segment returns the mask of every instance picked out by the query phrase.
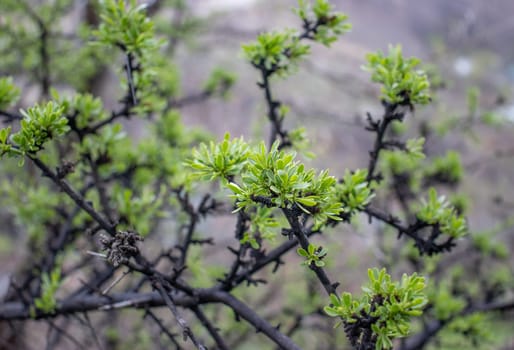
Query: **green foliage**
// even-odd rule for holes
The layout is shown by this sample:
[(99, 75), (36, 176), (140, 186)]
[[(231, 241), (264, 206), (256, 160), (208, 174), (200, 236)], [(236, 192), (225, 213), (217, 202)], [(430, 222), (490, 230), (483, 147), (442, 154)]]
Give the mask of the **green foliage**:
[(346, 170), (346, 171), (341, 183), (338, 186), (339, 199), (343, 204), (343, 209), (345, 213), (352, 215), (358, 210), (361, 210), (370, 203), (371, 199), (375, 196), (366, 180), (367, 178), (367, 170), (359, 169), (353, 172)]
[(102, 22), (97, 30), (94, 34), (102, 44), (120, 47), (128, 52), (133, 53), (139, 57), (147, 56), (160, 47), (163, 43), (155, 38), (153, 22), (149, 20), (144, 11), (145, 6), (137, 6), (136, 0), (130, 0), (128, 5), (124, 0), (103, 0), (100, 9), (100, 15)]
[(287, 30), (282, 32), (263, 33), (259, 35), (256, 42), (249, 43), (242, 46), (246, 59), (256, 66), (261, 67), (269, 71), (274, 71), (280, 76), (284, 77), (292, 73), (301, 59), (309, 53), (310, 49), (309, 45), (301, 43), (295, 31), (291, 30)]
[[(358, 170), (353, 173), (347, 172), (341, 184), (337, 184), (334, 177), (329, 175), (327, 171), (322, 171), (317, 176), (314, 169), (307, 170), (303, 164), (295, 160), (295, 154), (280, 151), (276, 142), (268, 152), (263, 142), (258, 148), (251, 148), (240, 139), (230, 140), (227, 134), (224, 140), (218, 144), (211, 142), (210, 146), (202, 144), (199, 149), (193, 151), (193, 157), (188, 161), (188, 165), (195, 170), (193, 174), (206, 180), (213, 180), (219, 177), (234, 194), (238, 210), (251, 207), (260, 202), (270, 206), (281, 208), (290, 208), (296, 206), (306, 213), (312, 215), (316, 227), (319, 228), (330, 220), (341, 221), (340, 213), (354, 214), (356, 210), (364, 208), (370, 201), (373, 195), (366, 181), (367, 172)], [(241, 184), (234, 180), (235, 175), (241, 175)], [(251, 236), (245, 236), (245, 240), (249, 240)]]
[(204, 89), (207, 93), (212, 94), (219, 93), (223, 98), (227, 97), (231, 87), (233, 86), (236, 81), (236, 75), (223, 69), (218, 68), (213, 70), (209, 78), (205, 84)]
[(195, 175), (203, 179), (211, 181), (215, 179), (219, 179), (227, 181), (232, 177), (240, 173), (244, 167), (248, 158), (248, 145), (244, 142), (242, 138), (230, 140), (230, 135), (227, 133), (221, 143), (210, 142), (209, 147), (204, 143), (200, 144), (199, 149), (194, 149), (192, 155), (192, 159), (188, 160), (187, 164), (195, 170)]
[[(51, 139), (64, 134), (69, 130), (68, 122), (67, 118), (63, 115), (64, 108), (55, 102), (51, 101), (43, 106), (37, 104), (26, 111), (21, 110), (21, 113), (24, 117), (21, 123), (21, 127), (19, 131), (11, 135), (10, 139), (16, 148), (11, 148), (6, 152), (5, 146), (2, 146), (2, 153), (8, 153), (9, 155), (18, 154), (33, 154), (42, 149), (45, 143)], [(5, 137), (10, 130), (6, 131), (2, 131), (0, 137), (0, 143), (6, 145)]]
[(270, 242), (274, 241), (277, 235), (280, 224), (276, 217), (274, 215), (272, 208), (258, 206), (253, 210), (248, 210), (251, 219), (249, 229), (244, 235), (241, 240), (241, 244), (248, 243), (256, 250), (260, 247), (258, 240), (265, 240)]
[(467, 96), (468, 112), (470, 117), (474, 117), (478, 111), (480, 92), (480, 90), (476, 87), (470, 87), (467, 92)]
[(316, 23), (317, 25), (313, 39), (318, 42), (328, 47), (334, 42), (336, 41), (338, 36), (351, 30), (352, 27), (350, 23), (347, 24), (348, 16), (343, 13), (333, 11), (333, 5), (326, 0), (315, 0), (314, 4), (311, 5), (309, 0), (298, 0), (298, 7), (295, 11), (300, 18), (306, 23)]
[(385, 56), (382, 52), (367, 55), (368, 64), (364, 68), (372, 73), (372, 81), (382, 84), (381, 93), (381, 98), (390, 104), (411, 105), (419, 104), (423, 105), (430, 102), (429, 89), (430, 85), (426, 75), (422, 70), (416, 70), (421, 61), (415, 57), (406, 59), (402, 56), (402, 49), (399, 44), (397, 47), (389, 46), (389, 55)]
[[(268, 148), (264, 143), (250, 144), (227, 133), (221, 142), (215, 142), (204, 132), (184, 127), (178, 108), (200, 97), (226, 96), (235, 82), (235, 75), (222, 69), (215, 69), (197, 94), (180, 97), (180, 73), (168, 57), (176, 46), (175, 39), (186, 38), (200, 23), (182, 17), (187, 6), (184, 0), (173, 0), (173, 9), (167, 8), (161, 13), (167, 22), (170, 12), (177, 11), (177, 23), (164, 33), (171, 43), (165, 47), (139, 1), (106, 0), (98, 2), (101, 21), (97, 31), (84, 24), (70, 40), (59, 31), (60, 18), (73, 3), (69, 0), (56, 0), (39, 4), (31, 11), (23, 2), (4, 0), (0, 7), (13, 17), (0, 22), (0, 70), (21, 65), (42, 86), (44, 102), (51, 96), (53, 101), (24, 110), (20, 128), (0, 128), (0, 156), (29, 156), (37, 167), (40, 160), (82, 198), (74, 203), (27, 170), (11, 182), (11, 172), (2, 183), (2, 203), (11, 211), (38, 254), (71, 248), (78, 239), (80, 250), (87, 233), (110, 226), (75, 205), (82, 202), (116, 226), (139, 237), (157, 233), (162, 217), (174, 217), (179, 234), (170, 236), (175, 247), (161, 254), (155, 265), (145, 261), (147, 251), (128, 246), (138, 253), (142, 289), (165, 274), (168, 287), (194, 296), (198, 287), (206, 295), (212, 291), (251, 298), (255, 295), (237, 285), (241, 282), (258, 285), (266, 279), (253, 279), (253, 268), (269, 259), (279, 267), (285, 260), (266, 251), (280, 233), (304, 240), (296, 252), (304, 259), (302, 264), (323, 273), (330, 262), (327, 249), (310, 242), (311, 236), (343, 220), (349, 222), (357, 213), (365, 211), (387, 235), (394, 231), (416, 240), (416, 246), (435, 242), (422, 236), (430, 225), (433, 237), (443, 233), (453, 240), (468, 233), (463, 213), (468, 201), (463, 197), (443, 198), (432, 187), (412, 218), (410, 201), (431, 185), (457, 184), (465, 175), (457, 152), (427, 160), (423, 152), (424, 138), (409, 139), (405, 143), (389, 137), (391, 129), (378, 131), (387, 118), (398, 119), (389, 127), (401, 134), (404, 109), (396, 107), (428, 104), (430, 86), (417, 58), (403, 58), (400, 46), (390, 48), (389, 54), (369, 54), (366, 69), (372, 72), (372, 80), (381, 84), (386, 117), (376, 121), (380, 163), (395, 184), (406, 182), (404, 216), (369, 206), (379, 190), (380, 173), (375, 171), (369, 184), (367, 170), (345, 170), (340, 179), (307, 166), (288, 147), (310, 157), (306, 129), (300, 127), (279, 133), (283, 140)], [(394, 339), (409, 335), (411, 318), (422, 314), (442, 321), (453, 331), (470, 337), (473, 344), (486, 336), (480, 331), (485, 322), (481, 314), (463, 315), (474, 305), (471, 298), (495, 297), (512, 285), (512, 270), (498, 265), (510, 255), (506, 246), (494, 239), (492, 231), (471, 236), (472, 253), (479, 255), (480, 268), (492, 270), (478, 281), (462, 281), (468, 272), (463, 267), (447, 268), (443, 259), (425, 259), (418, 250), (400, 247), (383, 262), (397, 268), (396, 256), (406, 257), (409, 265), (436, 278), (429, 289), (430, 305), (426, 308), (425, 277), (404, 274), (398, 283), (383, 269), (368, 270), (369, 283), (359, 298), (347, 293), (330, 296), (330, 305), (323, 308), (328, 315), (340, 318), (350, 341), (364, 348), (391, 349)], [(345, 14), (336, 12), (327, 0), (300, 0), (296, 12), (302, 21), (302, 31), (289, 30), (260, 34), (256, 41), (243, 46), (244, 56), (259, 70), (269, 109), (282, 123), (290, 108), (270, 94), (268, 77), (290, 75), (310, 51), (307, 39), (329, 46), (351, 27)], [(235, 238), (241, 243), (231, 272), (207, 259), (203, 245), (216, 241), (199, 233), (203, 219), (216, 210), (230, 207), (215, 191), (199, 196), (198, 180), (221, 181), (222, 189), (232, 200), (238, 220)], [(103, 63), (118, 62), (123, 93), (118, 110), (105, 109), (101, 99), (86, 92), (62, 98), (51, 87), (56, 82), (67, 92), (69, 85), (88, 92)], [(286, 300), (277, 317), (298, 320), (288, 333), (305, 326), (306, 317), (317, 317), (322, 300), (317, 290), (317, 275), (310, 273), (310, 280), (289, 284), (297, 294), (300, 285), (310, 292)], [(41, 293), (30, 312), (53, 313), (57, 306), (55, 295), (61, 283), (60, 266), (41, 275)], [(134, 116), (144, 117), (145, 133), (139, 141), (131, 141), (117, 120)], [(20, 95), (11, 78), (0, 78), (0, 110), (12, 107)], [(479, 116), (479, 90), (468, 90), (468, 111), (471, 119)], [(149, 334), (143, 330), (134, 336), (134, 343), (143, 348), (151, 347)], [(212, 320), (221, 321), (231, 330), (254, 331), (234, 320), (226, 321), (216, 315)], [(171, 264), (181, 260), (179, 269), (156, 268), (159, 259)], [(209, 319), (217, 310), (209, 305), (195, 306), (199, 316), (204, 306)], [(123, 59), (113, 60), (114, 49), (121, 49)], [(47, 143), (71, 130), (70, 137)], [(339, 334), (325, 342), (339, 345)], [(72, 171), (61, 173), (61, 168), (71, 164)], [(95, 45), (81, 45), (95, 37)], [(391, 242), (384, 239), (384, 253)], [(439, 278), (442, 271), (451, 278)], [(483, 122), (493, 117), (483, 114)], [(370, 117), (370, 132), (375, 121)], [(119, 334), (110, 337), (119, 342)], [(302, 275), (309, 269), (298, 269)]]
[(347, 22), (348, 17), (344, 13), (333, 12), (332, 6), (327, 0), (316, 0), (312, 7), (307, 1), (299, 0), (299, 7), (295, 11), (304, 23), (305, 32), (300, 34), (293, 30), (287, 30), (280, 32), (263, 33), (258, 36), (257, 41), (243, 45), (243, 53), (247, 60), (260, 69), (265, 69), (268, 73), (272, 74), (276, 73), (280, 76), (285, 77), (294, 71), (301, 59), (310, 52), (310, 46), (306, 44), (301, 43), (301, 39), (311, 39), (321, 43), (326, 46), (330, 46), (333, 42), (337, 40), (337, 36), (343, 34), (351, 29), (351, 25)]
[(88, 154), (94, 159), (99, 159), (103, 157), (106, 157), (116, 149), (115, 146), (126, 138), (126, 134), (123, 129), (122, 125), (117, 123), (108, 125), (103, 128), (97, 133), (88, 135), (78, 147), (79, 152), (82, 154)]
[[(143, 189), (141, 194), (137, 196), (129, 189), (119, 189), (115, 191), (113, 196), (116, 198), (117, 208), (122, 219), (122, 223), (126, 222), (129, 229), (133, 228), (137, 232), (143, 237), (149, 234), (151, 228), (153, 228), (154, 221), (156, 217), (162, 216), (160, 211), (162, 203), (162, 198), (164, 194), (164, 186), (161, 186), (159, 193), (154, 193), (155, 189), (147, 187)], [(122, 224), (119, 228), (123, 228)]]
[(36, 309), (44, 313), (53, 313), (57, 305), (57, 302), (55, 298), (55, 294), (60, 286), (61, 284), (61, 266), (56, 266), (51, 272), (50, 274), (44, 272), (41, 277), (42, 282), (41, 289), (41, 297), (34, 299), (34, 305)]
[(423, 291), (425, 287), (425, 279), (415, 273), (409, 276), (404, 274), (400, 282), (392, 282), (391, 277), (385, 270), (368, 269), (369, 285), (363, 288), (364, 294), (359, 300), (355, 298), (349, 293), (345, 292), (339, 297), (333, 294), (330, 296), (331, 304), (323, 309), (329, 316), (341, 318), (345, 324), (356, 324), (363, 315), (369, 316), (376, 320), (372, 323), (371, 328), (376, 337), (376, 350), (392, 348), (394, 338), (403, 337), (409, 335), (411, 317), (420, 316), (427, 302), (427, 297)]
[(423, 137), (416, 139), (411, 139), (407, 140), (406, 147), (406, 153), (409, 159), (423, 159), (425, 158), (425, 154), (423, 152), (423, 148), (425, 141), (425, 140)]
[(13, 83), (13, 79), (10, 77), (2, 77), (0, 80), (0, 110), (4, 110), (12, 105), (17, 101), (19, 97), (20, 91)]
[(314, 266), (321, 267), (325, 266), (325, 262), (323, 260), (327, 254), (328, 250), (320, 246), (316, 246), (313, 244), (309, 244), (307, 251), (301, 247), (297, 248), (297, 253), (301, 256), (305, 258), (304, 262), (302, 262), (302, 265), (309, 266)]
[(107, 115), (104, 109), (102, 100), (88, 93), (75, 95), (69, 99), (61, 99), (55, 89), (52, 93), (55, 100), (58, 100), (60, 105), (63, 109), (63, 114), (71, 116), (76, 127), (83, 129), (95, 123), (106, 119)]
[(476, 233), (471, 236), (473, 246), (477, 249), (482, 253), (491, 256), (495, 256), (501, 259), (507, 259), (509, 254), (508, 249), (505, 244), (494, 240), (494, 236), (489, 232), (482, 233)]
[(6, 181), (2, 183), (2, 191), (3, 201), (5, 205), (9, 204), (10, 211), (15, 215), (20, 226), (25, 228), (28, 234), (30, 241), (37, 247), (41, 245), (46, 235), (46, 225), (50, 223), (55, 217), (55, 209), (60, 202), (58, 194), (54, 193), (48, 186), (40, 185), (39, 186), (15, 185), (9, 183)]
[(448, 331), (464, 335), (462, 338), (461, 346), (476, 348), (479, 344), (490, 344), (494, 339), (494, 330), (490, 328), (491, 318), (483, 313), (477, 313), (479, 312), (454, 319), (448, 326)]
[(335, 178), (328, 175), (328, 171), (323, 171), (316, 176), (314, 169), (306, 170), (304, 165), (295, 160), (295, 154), (279, 151), (277, 141), (268, 152), (263, 142), (258, 149), (251, 150), (248, 155), (248, 163), (242, 174), (242, 182), (240, 186), (233, 182), (229, 183), (228, 187), (232, 190), (237, 201), (237, 208), (241, 209), (255, 202), (259, 197), (269, 201), (269, 205), (281, 208), (292, 208), (294, 204), (306, 213), (312, 214), (316, 227), (321, 227), (328, 219), (340, 220), (339, 214), (342, 210), (341, 203), (336, 200), (335, 185)]
[(447, 181), (450, 183), (457, 183), (462, 179), (464, 172), (461, 161), (460, 154), (454, 151), (448, 151), (446, 155), (442, 157), (435, 157), (425, 171), (426, 176), (436, 177), (443, 180)]
[[(311, 143), (307, 136), (306, 127), (298, 127), (300, 128), (293, 129), (289, 131), (288, 136), (291, 143), (291, 147), (298, 152), (303, 156), (309, 159), (315, 158), (315, 154), (311, 151), (308, 150), (311, 149)], [(282, 104), (281, 109), (284, 107)]]
[(466, 305), (466, 301), (462, 297), (458, 297), (453, 295), (451, 289), (451, 285), (447, 282), (442, 282), (430, 288), (429, 299), (433, 307), (432, 311), (438, 320), (447, 320), (453, 317), (464, 309)]
[(7, 141), (9, 141), (9, 137), (11, 133), (11, 127), (6, 127), (8, 128), (4, 128), (0, 129), (0, 157), (1, 157), (6, 154), (10, 156), (13, 156), (19, 153), (17, 151), (14, 147), (13, 149), (12, 145)]
[(454, 238), (460, 238), (467, 234), (467, 226), (464, 218), (456, 213), (454, 208), (449, 204), (444, 196), (437, 196), (437, 192), (433, 187), (429, 191), (428, 201), (422, 198), (422, 203), (416, 215), (419, 220), (431, 225), (438, 225), (442, 233)]

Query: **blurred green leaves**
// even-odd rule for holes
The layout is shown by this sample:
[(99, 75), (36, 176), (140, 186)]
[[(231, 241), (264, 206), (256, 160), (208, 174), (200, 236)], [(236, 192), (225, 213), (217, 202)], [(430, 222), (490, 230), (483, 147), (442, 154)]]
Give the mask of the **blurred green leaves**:
[(4, 110), (12, 105), (17, 101), (19, 97), (20, 91), (13, 83), (13, 79), (10, 77), (2, 77), (0, 80), (0, 110)]
[[(41, 289), (41, 297), (34, 299), (34, 305), (36, 309), (44, 313), (52, 313), (57, 306), (57, 302), (55, 298), (55, 294), (60, 286), (61, 284), (61, 266), (56, 266), (50, 273), (44, 272), (41, 277), (42, 282)], [(32, 315), (34, 315), (34, 311), (32, 308)]]
[(420, 207), (416, 214), (418, 219), (430, 225), (438, 225), (442, 233), (454, 238), (460, 238), (467, 234), (467, 227), (465, 219), (456, 213), (455, 209), (451, 206), (444, 196), (438, 196), (437, 192), (434, 188), (430, 188), (428, 195), (428, 200), (422, 199)]
[(245, 58), (257, 67), (261, 67), (269, 71), (275, 72), (280, 76), (284, 77), (293, 72), (300, 60), (309, 53), (310, 49), (309, 45), (301, 43), (299, 38), (294, 30), (287, 30), (282, 32), (273, 32), (260, 34), (255, 42), (249, 43), (242, 46)]
[(308, 0), (298, 0), (298, 8), (294, 10), (304, 23), (304, 27), (313, 26), (315, 29), (313, 39), (318, 42), (328, 47), (337, 40), (338, 36), (351, 30), (352, 26), (351, 24), (347, 22), (348, 18), (346, 14), (340, 12), (336, 12), (333, 10), (333, 6), (328, 0), (315, 0), (313, 4)]
[(389, 53), (387, 56), (380, 52), (369, 54), (366, 56), (368, 63), (363, 69), (371, 72), (371, 78), (373, 82), (382, 84), (381, 93), (381, 99), (391, 104), (395, 104), (412, 106), (416, 104), (424, 105), (430, 102), (429, 89), (430, 85), (426, 75), (423, 71), (417, 69), (421, 62), (418, 58), (404, 58), (402, 54), (402, 49), (399, 44), (398, 46), (389, 46)]
[(117, 46), (139, 57), (146, 55), (153, 51), (158, 50), (163, 43), (155, 38), (153, 22), (146, 16), (145, 10), (145, 6), (141, 5), (138, 6), (136, 0), (130, 0), (128, 3), (123, 0), (102, 0), (100, 8), (101, 10), (100, 15), (102, 22), (94, 34), (101, 43), (113, 46)]

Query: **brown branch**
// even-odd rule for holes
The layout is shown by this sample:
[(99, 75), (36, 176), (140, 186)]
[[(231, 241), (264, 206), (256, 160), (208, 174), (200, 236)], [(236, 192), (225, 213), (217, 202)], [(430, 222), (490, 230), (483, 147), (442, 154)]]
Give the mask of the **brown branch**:
[(200, 342), (196, 337), (188, 325), (186, 320), (179, 314), (177, 307), (169, 294), (165, 289), (163, 285), (163, 280), (159, 280), (152, 284), (158, 291), (164, 300), (167, 306), (171, 311), (177, 321), (177, 322), (182, 329), (184, 340), (188, 338), (190, 339), (197, 349), (202, 350), (207, 350), (207, 348), (203, 345)]

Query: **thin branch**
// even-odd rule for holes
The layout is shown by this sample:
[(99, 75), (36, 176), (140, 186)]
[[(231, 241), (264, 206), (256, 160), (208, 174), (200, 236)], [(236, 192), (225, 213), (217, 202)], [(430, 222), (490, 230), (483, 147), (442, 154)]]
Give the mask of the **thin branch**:
[(160, 329), (170, 340), (177, 348), (178, 349), (182, 349), (182, 348), (175, 338), (175, 335), (170, 332), (168, 328), (169, 327), (165, 327), (161, 320), (150, 310), (148, 309), (147, 308), (145, 316), (149, 316), (158, 326)]
[(112, 235), (116, 234), (115, 225), (110, 224), (100, 213), (96, 212), (90, 203), (70, 186), (65, 180), (60, 178), (49, 168), (40, 160), (32, 156), (28, 156), (38, 168), (42, 171), (44, 175), (48, 177), (60, 188), (81, 208), (85, 211), (107, 232)]
[[(76, 339), (72, 336), (64, 329), (58, 326), (53, 322), (50, 320), (46, 320), (46, 321), (49, 325), (51, 330), (52, 329), (59, 333), (58, 334), (62, 335), (73, 343), (77, 349), (85, 349), (85, 347)], [(47, 348), (49, 349), (53, 348), (53, 345), (51, 345), (51, 337), (48, 337)]]
[(228, 350), (229, 348), (219, 333), (218, 330), (206, 316), (199, 306), (192, 306), (192, 310), (214, 340), (217, 346), (217, 350)]
[[(300, 223), (298, 217), (293, 209), (282, 209), (288, 221), (295, 236), (300, 244), (301, 247), (307, 251), (310, 244), (308, 237), (304, 229)], [(339, 283), (332, 283), (329, 278), (324, 269), (314, 264), (309, 264), (310, 269), (314, 271), (318, 279), (321, 283), (328, 294), (330, 295), (332, 294), (337, 295), (336, 290)]]
[(254, 310), (244, 303), (239, 300), (229, 293), (222, 291), (215, 291), (211, 296), (215, 301), (219, 301), (232, 308), (236, 314), (250, 323), (258, 332), (262, 332), (271, 340), (285, 350), (300, 350), (302, 349), (288, 337), (282, 333), (275, 327), (274, 327), (258, 315)]
[(153, 285), (158, 291), (164, 300), (166, 304), (171, 311), (177, 321), (177, 322), (182, 329), (184, 340), (188, 338), (190, 339), (197, 349), (202, 350), (208, 350), (205, 346), (201, 344), (189, 327), (186, 320), (180, 315), (177, 308), (170, 295), (166, 291), (163, 285), (163, 281), (156, 281)]

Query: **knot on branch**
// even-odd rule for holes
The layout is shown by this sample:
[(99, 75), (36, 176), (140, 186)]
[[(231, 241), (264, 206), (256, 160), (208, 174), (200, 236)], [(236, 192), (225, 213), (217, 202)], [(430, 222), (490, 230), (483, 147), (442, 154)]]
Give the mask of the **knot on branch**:
[(100, 241), (103, 250), (107, 250), (107, 260), (115, 267), (127, 262), (130, 258), (139, 254), (139, 250), (136, 244), (139, 241), (143, 241), (143, 238), (137, 233), (133, 231), (119, 231), (113, 238), (105, 235), (101, 235)]

